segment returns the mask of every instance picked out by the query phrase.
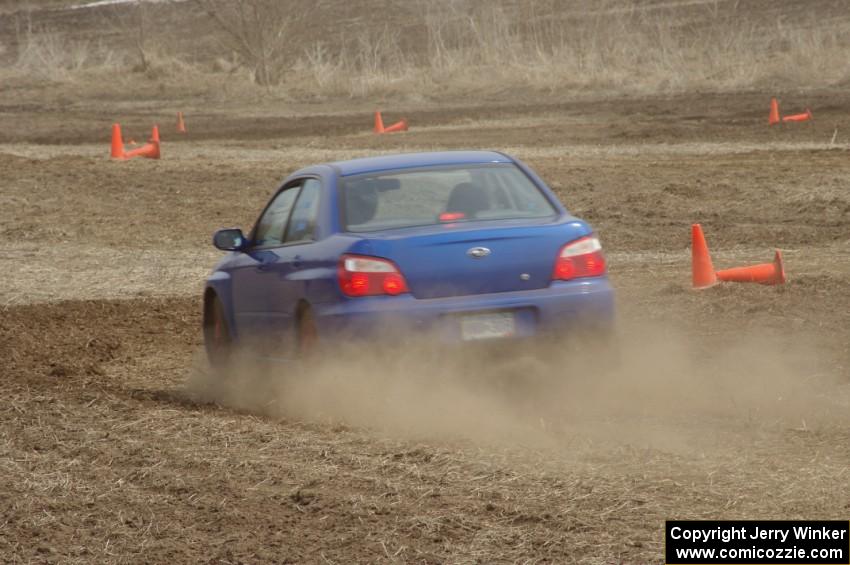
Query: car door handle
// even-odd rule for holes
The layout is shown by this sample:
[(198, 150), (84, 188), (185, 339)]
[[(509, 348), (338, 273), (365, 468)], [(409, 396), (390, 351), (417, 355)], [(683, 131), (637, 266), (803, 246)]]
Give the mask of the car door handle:
[(258, 271), (263, 272), (270, 272), (277, 263), (276, 259), (270, 258), (265, 258), (261, 260), (257, 266)]
[(302, 259), (300, 255), (295, 255), (293, 258), (292, 262), (292, 266), (295, 268), (300, 268), (302, 264)]

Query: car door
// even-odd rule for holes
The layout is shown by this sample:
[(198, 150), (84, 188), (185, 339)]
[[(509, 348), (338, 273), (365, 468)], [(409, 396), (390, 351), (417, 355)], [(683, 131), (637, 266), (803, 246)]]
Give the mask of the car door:
[(239, 332), (249, 345), (256, 345), (257, 340), (262, 341), (273, 331), (274, 316), (270, 315), (275, 307), (275, 272), (281, 256), (276, 252), (283, 244), (289, 218), (303, 182), (299, 180), (286, 185), (272, 198), (258, 219), (251, 233), (249, 247), (235, 259), (230, 271), (232, 281), (234, 314)]
[(246, 284), (252, 297), (246, 299), (248, 306), (243, 313), (243, 320), (252, 327), (255, 344), (261, 347), (265, 354), (273, 356), (286, 356), (295, 342), (294, 335), (295, 323), (294, 316), (298, 302), (304, 295), (304, 282), (295, 275), (302, 265), (306, 247), (314, 241), (316, 218), (318, 209), (321, 183), (317, 179), (307, 178), (290, 183), (277, 195), (259, 221), (252, 240), (254, 244), (247, 254), (246, 268), (241, 271), (243, 280), (235, 284)]
[(263, 280), (268, 292), (268, 307), (264, 314), (269, 317), (266, 324), (275, 337), (272, 341), (272, 354), (278, 356), (288, 354), (296, 344), (295, 334), (296, 324), (295, 315), (299, 299), (304, 298), (306, 281), (297, 275), (304, 266), (306, 259), (310, 254), (309, 249), (315, 238), (315, 228), (321, 184), (317, 179), (310, 178), (303, 181), (285, 229), (282, 245), (273, 250), (275, 257), (268, 265), (267, 276)]

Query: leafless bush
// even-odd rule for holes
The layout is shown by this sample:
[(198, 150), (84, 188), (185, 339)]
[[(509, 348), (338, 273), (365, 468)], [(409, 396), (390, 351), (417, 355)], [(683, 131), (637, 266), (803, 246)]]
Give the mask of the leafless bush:
[(67, 78), (70, 74), (79, 71), (91, 63), (92, 48), (90, 42), (84, 40), (76, 41), (65, 41), (57, 34), (50, 31), (36, 31), (28, 30), (20, 43), (16, 65), (18, 69), (49, 80), (59, 80)]
[(151, 67), (151, 56), (150, 21), (149, 5), (142, 3), (137, 3), (129, 6), (117, 5), (112, 7), (109, 20), (107, 24), (122, 31), (122, 35), (131, 39), (136, 56), (138, 61), (133, 70), (146, 73)]
[(95, 67), (111, 67), (120, 63), (119, 58), (112, 50), (105, 49), (99, 41), (92, 39), (69, 39), (59, 32), (48, 27), (34, 25), (28, 11), (22, 17), (16, 15), (13, 22), (16, 38), (17, 52), (13, 70), (30, 76), (52, 81), (68, 80), (81, 71)]
[(290, 62), (289, 58), (293, 51), (293, 39), (301, 23), (307, 21), (314, 2), (307, 0), (195, 0), (196, 4), (212, 19), (223, 34), (223, 42), (241, 57), (243, 61), (253, 71), (255, 83), (265, 86), (277, 83), (282, 69)]

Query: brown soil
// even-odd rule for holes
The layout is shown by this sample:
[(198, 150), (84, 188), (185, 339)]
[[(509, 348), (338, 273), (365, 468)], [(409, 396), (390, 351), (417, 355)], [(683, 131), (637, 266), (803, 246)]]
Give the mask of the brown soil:
[[(0, 121), (0, 232), (4, 237), (0, 285), (0, 553), (7, 562), (188, 563), (523, 562), (634, 563), (661, 562), (665, 518), (846, 518), (850, 445), (850, 160), (846, 138), (850, 101), (845, 93), (788, 94), (783, 108), (812, 107), (814, 122), (773, 128), (766, 126), (768, 93), (636, 99), (528, 101), (506, 92), (494, 104), (409, 106), (410, 133), (380, 137), (369, 134), (371, 106), (334, 104), (280, 108), (247, 104), (186, 111), (190, 135), (179, 138), (163, 125), (163, 160), (119, 163), (107, 159), (109, 123), (120, 118), (128, 135), (142, 139), (153, 120), (171, 119), (171, 111), (119, 104), (53, 106), (49, 95), (15, 104), (7, 91)], [(248, 225), (281, 178), (303, 164), (378, 152), (470, 147), (505, 149), (527, 161), (555, 188), (570, 210), (594, 223), (606, 247), (620, 304), (623, 366), (604, 378), (562, 356), (563, 372), (522, 356), (500, 366), (478, 359), (445, 374), (435, 362), (394, 364), (381, 373), (359, 371), (300, 376), (301, 391), (259, 399), (264, 382), (245, 378), (239, 395), (212, 395), (201, 352), (200, 293), (202, 279), (218, 255), (208, 247), (211, 231), (224, 225)], [(726, 285), (698, 293), (689, 289), (689, 228), (702, 222), (718, 268), (769, 261), (775, 247), (784, 251), (789, 280), (786, 286)]]

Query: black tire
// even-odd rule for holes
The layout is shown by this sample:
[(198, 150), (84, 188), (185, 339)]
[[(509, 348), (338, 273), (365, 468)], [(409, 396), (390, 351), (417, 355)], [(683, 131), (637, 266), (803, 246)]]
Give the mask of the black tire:
[(319, 336), (318, 331), (312, 311), (308, 305), (301, 309), (298, 317), (297, 344), (296, 357), (302, 361), (311, 361), (316, 358), (319, 345)]
[(224, 314), (224, 309), (220, 300), (214, 295), (206, 306), (204, 320), (204, 342), (208, 360), (212, 369), (217, 371), (226, 369), (232, 361), (233, 351), (233, 346), (230, 329)]

